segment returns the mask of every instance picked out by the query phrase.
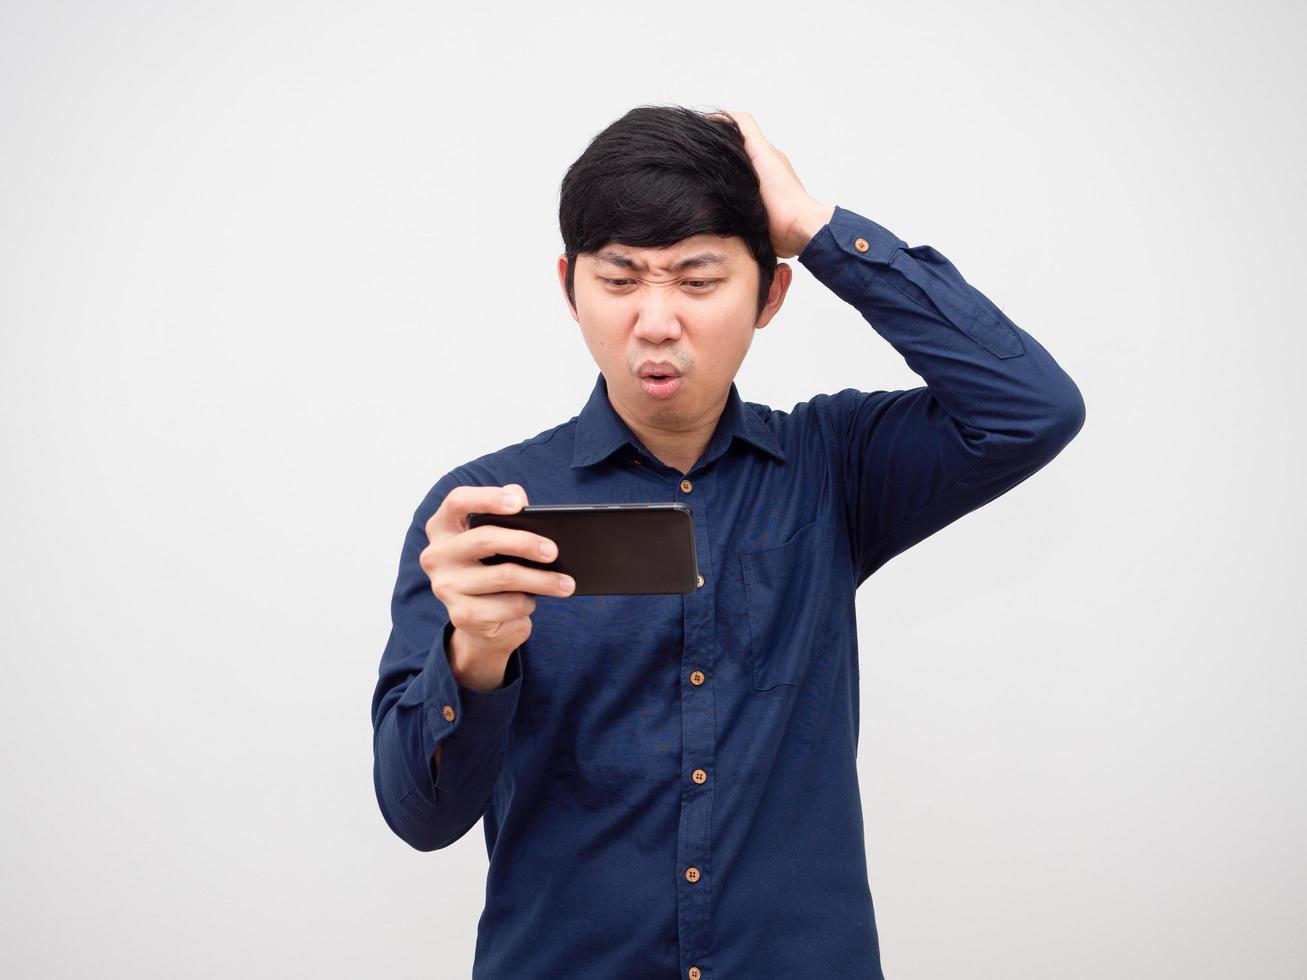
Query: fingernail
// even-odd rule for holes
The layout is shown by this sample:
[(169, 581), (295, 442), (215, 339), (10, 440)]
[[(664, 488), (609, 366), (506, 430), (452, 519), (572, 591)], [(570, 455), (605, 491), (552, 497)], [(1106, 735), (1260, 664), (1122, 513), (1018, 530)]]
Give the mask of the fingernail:
[(563, 592), (569, 592), (572, 590), (574, 583), (571, 577), (567, 576), (560, 576), (559, 581), (560, 587)]
[(544, 557), (552, 559), (554, 556), (554, 546), (549, 543), (542, 542), (539, 546), (540, 552)]
[(520, 498), (514, 494), (504, 494), (502, 500), (504, 506), (510, 508), (515, 508), (519, 506)]

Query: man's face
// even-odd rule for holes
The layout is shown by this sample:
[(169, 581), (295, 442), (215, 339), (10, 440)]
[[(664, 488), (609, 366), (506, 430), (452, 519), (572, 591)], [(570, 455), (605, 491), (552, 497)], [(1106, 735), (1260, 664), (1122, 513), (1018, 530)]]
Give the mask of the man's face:
[[(780, 306), (792, 271), (779, 263), (762, 314), (756, 315), (760, 269), (740, 237), (696, 235), (664, 248), (641, 248), (609, 243), (595, 253), (577, 255), (574, 279), (575, 309), (571, 309), (589, 349), (606, 380), (610, 399), (641, 424), (666, 430), (689, 429), (719, 409), (751, 344), (755, 330), (764, 327)], [(647, 363), (662, 361), (677, 378), (662, 383), (640, 377)], [(558, 260), (559, 279), (565, 290), (567, 263), (565, 255)]]

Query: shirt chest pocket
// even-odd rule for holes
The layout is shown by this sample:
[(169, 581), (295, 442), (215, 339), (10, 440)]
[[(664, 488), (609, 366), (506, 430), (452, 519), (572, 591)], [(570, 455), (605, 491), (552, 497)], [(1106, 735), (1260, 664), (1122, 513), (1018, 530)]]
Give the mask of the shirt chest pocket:
[(784, 544), (741, 554), (748, 620), (748, 638), (754, 690), (763, 691), (782, 685), (798, 685), (817, 645), (826, 642), (830, 629), (828, 606), (832, 574), (833, 542), (830, 524), (822, 519), (800, 527)]

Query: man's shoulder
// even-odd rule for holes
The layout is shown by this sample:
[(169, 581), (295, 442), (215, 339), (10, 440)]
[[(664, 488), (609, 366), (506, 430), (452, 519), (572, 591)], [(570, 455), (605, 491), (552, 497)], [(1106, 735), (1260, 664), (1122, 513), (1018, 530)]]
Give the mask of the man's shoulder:
[(486, 486), (514, 482), (523, 483), (522, 474), (531, 472), (541, 466), (555, 467), (562, 463), (570, 464), (574, 438), (573, 430), (578, 420), (577, 415), (567, 420), (519, 441), (488, 452), (455, 467), (449, 475), (459, 475), (461, 483)]
[(818, 392), (805, 399), (795, 402), (790, 409), (779, 409), (763, 403), (743, 402), (747, 410), (752, 410), (756, 419), (779, 434), (782, 429), (814, 424), (819, 420), (825, 421), (848, 411), (856, 400), (885, 394), (883, 392), (869, 393), (853, 388), (847, 388), (833, 392)]
[(837, 390), (820, 391), (792, 404), (789, 409), (774, 408), (764, 403), (744, 402), (760, 426), (769, 431), (776, 442), (794, 462), (818, 464), (830, 454), (844, 452), (850, 441), (862, 437), (873, 429), (885, 410), (896, 398), (913, 395), (918, 389), (907, 391), (865, 390), (853, 387), (844, 387)]

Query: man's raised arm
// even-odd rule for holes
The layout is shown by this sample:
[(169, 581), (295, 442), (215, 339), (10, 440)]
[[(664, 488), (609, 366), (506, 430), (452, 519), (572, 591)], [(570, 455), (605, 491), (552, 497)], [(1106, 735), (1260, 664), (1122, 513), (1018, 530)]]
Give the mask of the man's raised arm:
[(1077, 386), (1039, 343), (968, 282), (942, 254), (927, 244), (912, 247), (878, 223), (848, 209), (822, 204), (806, 191), (783, 153), (767, 142), (749, 113), (732, 113), (757, 174), (777, 257), (793, 256), (889, 341), (927, 385), (907, 390), (863, 391), (853, 388), (811, 399), (807, 407), (833, 446), (840, 465), (846, 517), (854, 544), (858, 584), (893, 556), (1020, 483), (1052, 460), (1083, 427), (1086, 406)]
[(1052, 460), (1081, 429), (1086, 411), (1079, 389), (1043, 347), (969, 283), (943, 255), (928, 244), (912, 247), (872, 220), (837, 205), (830, 220), (803, 249), (797, 260), (863, 316), (904, 358), (910, 368), (927, 382), (924, 387), (893, 391), (863, 391), (851, 388), (813, 399), (812, 405), (842, 451), (846, 511), (856, 545), (859, 584), (886, 561), (953, 521), (1016, 486)]

